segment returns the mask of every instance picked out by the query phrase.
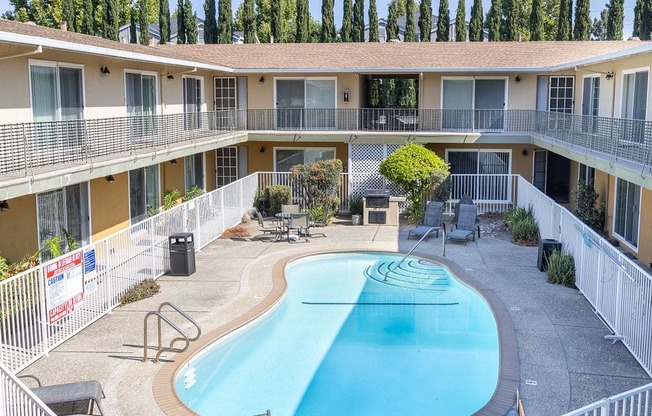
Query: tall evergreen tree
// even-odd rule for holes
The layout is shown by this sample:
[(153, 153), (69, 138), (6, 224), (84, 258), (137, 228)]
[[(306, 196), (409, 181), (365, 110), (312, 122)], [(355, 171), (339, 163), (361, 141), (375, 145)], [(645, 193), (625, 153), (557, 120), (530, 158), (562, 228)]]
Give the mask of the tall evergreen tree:
[(186, 21), (186, 42), (189, 44), (198, 44), (198, 35), (197, 18), (196, 14), (192, 11), (192, 4), (190, 0), (185, 0), (184, 9), (184, 13)]
[(487, 15), (487, 24), (489, 32), (489, 41), (501, 41), (502, 12), (501, 14), (502, 9), (501, 0), (492, 0), (491, 3), (490, 9)]
[(77, 26), (81, 33), (91, 35), (95, 35), (95, 26), (94, 11), (95, 9), (92, 0), (83, 0), (82, 6), (83, 12), (83, 16), (81, 24)]
[(431, 42), (432, 18), (432, 11), (431, 0), (421, 0), (420, 5), (419, 18), (418, 23), (420, 34), (420, 42)]
[(131, 13), (129, 30), (130, 34), (129, 39), (129, 43), (133, 44), (137, 44), (138, 42), (137, 28), (136, 17), (136, 11), (134, 8)]
[(516, 3), (517, 0), (502, 0), (502, 14), (504, 18), (502, 21), (501, 30), (501, 40), (508, 41), (514, 41), (518, 40), (519, 35), (518, 24), (518, 11)]
[(575, 12), (575, 22), (573, 36), (574, 40), (583, 41), (590, 40), (591, 27), (590, 12), (590, 0), (577, 0)]
[(75, 9), (75, 5), (73, 0), (62, 0), (62, 20), (67, 21), (67, 30), (69, 31), (76, 32), (77, 30), (76, 26)]
[(455, 26), (455, 41), (462, 42), (466, 41), (466, 22), (465, 18), (466, 14), (465, 7), (465, 0), (459, 0), (457, 9), (456, 13)]
[(600, 18), (595, 18), (592, 25), (592, 31), (591, 35), (594, 40), (607, 40), (607, 34), (606, 23), (608, 19), (608, 11), (606, 8), (601, 11)]
[[(138, 6), (137, 10), (139, 19), (139, 23), (140, 43), (143, 45), (148, 45), (149, 41), (149, 37), (148, 26), (149, 26), (148, 19), (148, 0), (138, 0)], [(132, 14), (133, 17), (133, 11)]]
[(308, 0), (297, 0), (296, 21), (296, 33), (295, 42), (300, 43), (308, 43), (310, 35), (309, 32), (309, 9)]
[(544, 0), (532, 0), (532, 8), (530, 18), (530, 40), (535, 41), (540, 41), (544, 40)]
[(353, 17), (352, 0), (344, 0), (343, 9), (343, 21), (341, 31), (341, 42), (352, 42), (353, 32)]
[(637, 0), (634, 10), (634, 24), (632, 36), (638, 37), (642, 40), (651, 40), (652, 22), (652, 0)]
[(398, 12), (396, 3), (393, 0), (389, 5), (387, 25), (386, 28), (387, 38), (388, 42), (390, 40), (398, 39)]
[(243, 30), (244, 34), (244, 43), (256, 43), (256, 23), (255, 4), (255, 0), (244, 0)]
[(178, 0), (177, 7), (177, 44), (186, 44), (186, 33), (187, 31), (186, 26), (186, 22), (184, 5), (183, 0)]
[(622, 40), (623, 38), (624, 7), (624, 0), (610, 0), (608, 5), (607, 26), (607, 40)]
[(336, 41), (336, 31), (334, 21), (334, 4), (333, 0), (322, 0), (322, 22), (320, 36), (320, 43), (331, 43)]
[(564, 41), (571, 40), (571, 16), (569, 13), (569, 1), (572, 5), (572, 0), (560, 0), (559, 5), (559, 14), (557, 22), (557, 28), (556, 41)]
[(231, 0), (219, 0), (218, 5), (218, 43), (223, 44), (231, 44), (233, 35), (232, 30), (232, 11)]
[[(379, 24), (377, 11), (376, 0), (370, 0), (368, 13), (369, 21), (369, 37), (368, 42), (380, 42), (379, 35), (379, 29), (378, 24)], [(377, 84), (375, 84), (377, 88)]]
[(215, 0), (205, 0), (204, 6), (203, 6), (205, 14), (204, 27), (204, 44), (216, 44), (218, 40), (217, 22), (216, 15), (216, 5)]
[(440, 0), (438, 12), (437, 32), (436, 41), (440, 42), (443, 41), (450, 41), (450, 30), (449, 26), (450, 18), (448, 0)]
[(416, 40), (415, 10), (415, 4), (414, 0), (405, 0), (406, 16), (406, 22), (404, 38), (404, 42), (415, 42)]
[(364, 30), (365, 26), (364, 17), (364, 0), (355, 0), (353, 10), (353, 19), (352, 42), (364, 42)]
[(273, 39), (273, 42), (280, 43), (282, 42), (282, 30), (281, 7), (281, 0), (271, 0), (270, 21), (270, 33)]
[(483, 11), (482, 0), (474, 0), (471, 10), (471, 15), (469, 27), (469, 41), (483, 41), (483, 31), (484, 27), (483, 22)]
[(105, 0), (104, 4), (103, 33), (103, 37), (111, 40), (118, 41), (119, 15), (119, 6), (117, 0)]
[(159, 0), (159, 16), (158, 23), (159, 21), (160, 43), (163, 44), (170, 42), (170, 23), (169, 0)]

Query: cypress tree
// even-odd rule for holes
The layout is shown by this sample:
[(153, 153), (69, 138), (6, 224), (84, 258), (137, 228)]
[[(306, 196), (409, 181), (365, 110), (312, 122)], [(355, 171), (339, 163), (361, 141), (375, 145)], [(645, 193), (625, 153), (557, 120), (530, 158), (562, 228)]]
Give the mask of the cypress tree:
[(420, 5), (420, 14), (418, 24), (420, 32), (420, 42), (430, 42), (431, 40), (432, 20), (431, 22), (432, 14), (431, 0), (421, 0)]
[(590, 0), (577, 0), (575, 12), (575, 22), (573, 38), (580, 41), (585, 41), (590, 40), (591, 23), (590, 16)]
[(186, 33), (186, 42), (189, 44), (197, 44), (198, 40), (198, 36), (197, 19), (195, 14), (192, 9), (192, 4), (190, 0), (185, 0), (184, 8), (184, 12)]
[(465, 4), (464, 0), (459, 0), (456, 14), (455, 25), (455, 41), (462, 42), (466, 41), (466, 22), (465, 18), (466, 14), (465, 9)]
[(386, 27), (387, 39), (388, 40), (398, 39), (398, 25), (397, 21), (398, 17), (398, 13), (396, 3), (393, 1), (391, 1), (389, 7), (387, 25)]
[(296, 17), (296, 35), (295, 42), (300, 43), (307, 43), (309, 40), (309, 21), (308, 0), (297, 0)]
[(641, 27), (643, 23), (642, 20), (645, 0), (637, 0), (634, 9), (634, 22), (633, 27), (632, 36), (641, 38), (640, 34), (641, 32)]
[(281, 43), (282, 41), (282, 32), (281, 9), (281, 0), (271, 0), (270, 21), (270, 32), (274, 42)]
[(76, 26), (75, 12), (75, 8), (73, 0), (62, 0), (62, 20), (65, 20), (67, 23), (67, 30), (75, 32), (77, 31)]
[(244, 0), (244, 8), (243, 21), (244, 25), (243, 29), (244, 35), (244, 43), (256, 43), (256, 25), (255, 4), (254, 0)]
[[(148, 4), (147, 0), (139, 0), (138, 3), (139, 29), (140, 27), (140, 43), (143, 45), (149, 45), (148, 18)], [(132, 18), (133, 16), (133, 10), (132, 12)]]
[(218, 5), (218, 43), (223, 44), (228, 44), (232, 43), (232, 13), (231, 0), (219, 0)]
[(379, 37), (378, 18), (377, 8), (376, 4), (376, 0), (370, 0), (368, 13), (369, 21), (369, 37), (368, 42), (378, 42), (380, 41)]
[(138, 43), (137, 31), (136, 20), (136, 12), (133, 8), (130, 14), (130, 34), (129, 43), (134, 44)]
[(81, 27), (78, 27), (81, 33), (91, 35), (95, 35), (94, 24), (94, 8), (92, 0), (83, 0), (83, 19), (81, 23)]
[(469, 41), (483, 41), (483, 11), (482, 0), (474, 0), (471, 10), (471, 14), (469, 28)]
[(178, 0), (177, 9), (177, 44), (186, 44), (186, 31), (187, 33), (186, 24), (185, 11), (184, 7), (183, 0)]
[(518, 40), (519, 31), (518, 26), (518, 17), (517, 8), (514, 0), (502, 0), (502, 13), (504, 17), (501, 28), (501, 40), (508, 41), (513, 41)]
[(450, 41), (450, 30), (449, 25), (450, 19), (448, 3), (448, 0), (440, 0), (439, 8), (438, 12), (437, 33), (436, 41), (440, 42), (443, 41)]
[(544, 40), (544, 0), (532, 0), (532, 9), (530, 17), (530, 39), (533, 41), (540, 41)]
[(111, 40), (118, 41), (119, 15), (119, 6), (117, 0), (105, 0), (105, 9), (103, 23), (103, 37)]
[(355, 0), (354, 4), (353, 15), (353, 19), (352, 42), (364, 42), (364, 25), (365, 27), (364, 18), (364, 0)]
[(159, 23), (160, 39), (160, 43), (163, 44), (170, 42), (170, 18), (169, 5), (168, 0), (160, 0), (159, 7)]
[(215, 0), (206, 0), (204, 4), (205, 19), (204, 24), (204, 44), (216, 44), (218, 39), (217, 25), (216, 14), (216, 7)]
[(406, 24), (404, 38), (404, 42), (416, 42), (416, 34), (415, 15), (414, 17), (415, 11), (415, 4), (414, 0), (406, 0), (405, 4), (406, 10)]
[(624, 8), (624, 4), (623, 0), (610, 0), (608, 7), (607, 24), (607, 40), (622, 40), (623, 36)]
[(334, 21), (334, 7), (333, 0), (322, 0), (322, 22), (320, 34), (320, 43), (330, 43), (335, 42), (336, 38), (336, 33)]
[(569, 1), (572, 5), (572, 0), (560, 0), (559, 5), (559, 11), (556, 41), (564, 41), (571, 40), (571, 24), (570, 26), (571, 15), (568, 13), (569, 9)]
[(634, 11), (635, 15), (634, 20), (634, 24), (632, 36), (638, 37), (642, 40), (651, 40), (652, 22), (652, 0), (637, 0)]
[(491, 6), (487, 16), (487, 24), (489, 32), (489, 41), (500, 41), (502, 16), (501, 15), (502, 6), (501, 5), (501, 0), (492, 0)]
[(606, 40), (606, 24), (608, 17), (608, 11), (605, 7), (601, 12), (600, 18), (595, 18), (593, 22), (592, 29), (592, 38), (595, 40)]
[(341, 31), (341, 38), (342, 42), (352, 42), (353, 28), (353, 19), (352, 0), (344, 0), (343, 9), (343, 21)]

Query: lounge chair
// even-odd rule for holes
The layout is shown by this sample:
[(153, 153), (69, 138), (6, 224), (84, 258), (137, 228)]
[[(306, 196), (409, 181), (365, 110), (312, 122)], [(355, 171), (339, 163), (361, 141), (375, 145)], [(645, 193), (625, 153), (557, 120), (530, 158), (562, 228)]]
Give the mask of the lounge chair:
[(283, 204), (281, 207), (281, 212), (284, 213), (300, 213), (300, 206), (297, 204)]
[[(305, 237), (307, 242), (308, 237), (310, 237), (309, 226), (309, 213), (297, 213), (299, 214), (292, 213), (290, 217), (289, 221), (287, 225), (287, 237), (288, 241), (297, 241), (301, 236)], [(296, 231), (296, 235), (292, 235), (292, 231)]]
[(441, 218), (444, 206), (444, 202), (428, 201), (425, 210), (423, 223), (415, 228), (410, 230), (408, 234), (408, 240), (412, 237), (419, 238), (426, 236), (426, 242), (429, 238), (434, 231), (437, 239), (438, 238), (439, 230), (443, 229), (446, 230)]
[(35, 380), (39, 386), (30, 390), (57, 415), (70, 415), (87, 414), (92, 415), (96, 405), (100, 415), (103, 414), (100, 403), (102, 398), (106, 398), (99, 382), (95, 380), (53, 385), (47, 386), (43, 386), (38, 378), (32, 375), (22, 375), (18, 378), (27, 378)]
[(459, 206), (459, 213), (457, 223), (455, 229), (447, 234), (447, 238), (454, 240), (464, 240), (465, 246), (469, 236), (473, 236), (473, 241), (475, 241), (475, 232), (477, 227), (478, 238), (480, 235), (480, 227), (476, 224), (477, 212), (477, 208), (473, 205), (464, 204)]
[[(474, 203), (470, 196), (466, 195), (463, 195), (460, 199), (455, 206), (454, 211), (454, 216), (451, 222), (454, 226), (457, 222), (459, 215), (459, 210), (460, 206), (465, 205), (473, 205), (474, 207)], [(476, 215), (476, 221), (474, 221), (478, 224), (479, 220)]]
[(271, 233), (278, 234), (281, 228), (281, 224), (279, 218), (273, 217), (263, 217), (261, 213), (257, 210), (257, 216), (258, 222), (260, 229), (263, 233)]

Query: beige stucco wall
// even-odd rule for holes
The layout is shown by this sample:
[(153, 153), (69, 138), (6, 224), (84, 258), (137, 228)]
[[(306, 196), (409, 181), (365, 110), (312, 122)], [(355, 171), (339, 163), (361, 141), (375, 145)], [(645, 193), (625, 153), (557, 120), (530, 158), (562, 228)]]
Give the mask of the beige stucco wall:
[(36, 205), (36, 195), (28, 195), (8, 200), (9, 210), (0, 212), (0, 233), (3, 237), (0, 247), (0, 256), (11, 261), (17, 261), (23, 258), (27, 254), (34, 254), (38, 249), (38, 239)]
[(92, 240), (96, 241), (129, 226), (129, 181), (128, 172), (113, 175), (115, 180), (111, 183), (107, 182), (104, 178), (100, 178), (90, 181), (91, 220)]

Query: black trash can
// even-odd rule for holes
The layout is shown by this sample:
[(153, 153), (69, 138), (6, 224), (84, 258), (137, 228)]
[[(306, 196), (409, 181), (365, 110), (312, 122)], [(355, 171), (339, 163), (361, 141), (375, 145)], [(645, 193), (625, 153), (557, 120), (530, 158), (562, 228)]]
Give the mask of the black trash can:
[(539, 243), (538, 257), (537, 262), (537, 266), (540, 271), (546, 271), (548, 264), (548, 259), (553, 251), (557, 250), (561, 251), (563, 245), (559, 241), (552, 239), (541, 239)]
[(176, 233), (169, 236), (170, 271), (169, 274), (176, 276), (189, 276), (196, 271), (195, 259), (194, 238), (193, 233)]

